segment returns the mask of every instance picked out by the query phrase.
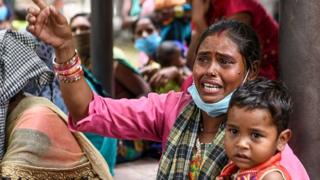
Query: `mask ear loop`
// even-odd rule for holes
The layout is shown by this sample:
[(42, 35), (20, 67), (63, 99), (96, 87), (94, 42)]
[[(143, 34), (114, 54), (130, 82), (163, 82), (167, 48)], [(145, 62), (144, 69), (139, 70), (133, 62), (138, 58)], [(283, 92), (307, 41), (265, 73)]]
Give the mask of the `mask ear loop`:
[(242, 83), (242, 85), (246, 82), (250, 71), (249, 68)]

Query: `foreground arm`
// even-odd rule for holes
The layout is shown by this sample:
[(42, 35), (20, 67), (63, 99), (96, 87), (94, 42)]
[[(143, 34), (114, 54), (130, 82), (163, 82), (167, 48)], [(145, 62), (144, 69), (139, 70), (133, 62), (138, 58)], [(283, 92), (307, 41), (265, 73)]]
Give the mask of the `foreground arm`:
[[(29, 22), (28, 31), (41, 40), (53, 46), (55, 50), (57, 63), (63, 63), (67, 61), (73, 57), (75, 52), (75, 48), (72, 40), (72, 36), (71, 31), (67, 22), (66, 18), (53, 7), (51, 6), (47, 6), (43, 0), (32, 0), (40, 9), (32, 8), (28, 9), (27, 21)], [(93, 97), (92, 91), (86, 82), (83, 77), (79, 81), (72, 83), (60, 83), (61, 90), (64, 101), (68, 108), (70, 114), (75, 122), (87, 116), (88, 106)]]
[(89, 116), (88, 116), (77, 123), (69, 120), (69, 126), (72, 130), (95, 133), (105, 136), (126, 139), (144, 139), (156, 141), (161, 141), (165, 144), (171, 128), (177, 117), (180, 113), (182, 109), (190, 100), (190, 96), (181, 92), (178, 93), (174, 92), (168, 92), (170, 93), (160, 95), (155, 93), (149, 93), (147, 97), (142, 97), (138, 99), (123, 99), (117, 100), (109, 98), (105, 98), (95, 95), (94, 96), (94, 100), (90, 103), (89, 110)]

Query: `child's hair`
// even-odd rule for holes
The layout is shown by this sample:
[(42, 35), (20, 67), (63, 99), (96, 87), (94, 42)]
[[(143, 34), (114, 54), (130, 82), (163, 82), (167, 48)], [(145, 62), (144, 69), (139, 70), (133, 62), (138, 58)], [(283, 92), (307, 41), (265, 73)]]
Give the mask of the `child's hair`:
[(156, 61), (160, 63), (161, 66), (170, 66), (171, 64), (172, 59), (170, 59), (172, 55), (176, 53), (177, 49), (180, 53), (180, 57), (181, 55), (183, 58), (184, 48), (183, 50), (183, 45), (177, 41), (168, 40), (163, 42), (162, 42), (157, 49), (156, 57)]
[(238, 88), (234, 93), (231, 98), (229, 108), (230, 110), (234, 105), (241, 108), (245, 108), (249, 110), (258, 109), (264, 109), (269, 111), (271, 115), (275, 125), (277, 126), (278, 134), (284, 130), (288, 128), (289, 116), (292, 111), (292, 101), (287, 88), (283, 83), (279, 81), (269, 80), (265, 78), (258, 78), (254, 80), (248, 81)]

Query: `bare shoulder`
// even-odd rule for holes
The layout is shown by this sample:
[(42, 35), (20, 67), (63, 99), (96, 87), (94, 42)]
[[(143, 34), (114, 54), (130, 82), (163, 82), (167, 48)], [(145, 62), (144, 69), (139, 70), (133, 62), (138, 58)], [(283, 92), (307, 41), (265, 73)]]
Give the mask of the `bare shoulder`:
[(286, 179), (280, 171), (273, 171), (268, 173), (262, 177), (262, 180), (286, 180)]

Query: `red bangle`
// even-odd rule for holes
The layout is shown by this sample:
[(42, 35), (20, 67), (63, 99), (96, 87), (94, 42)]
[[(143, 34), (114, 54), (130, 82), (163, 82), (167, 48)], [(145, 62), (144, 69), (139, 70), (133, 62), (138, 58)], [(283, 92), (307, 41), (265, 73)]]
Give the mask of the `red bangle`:
[(54, 69), (57, 74), (66, 76), (74, 73), (81, 67), (81, 62), (79, 58), (76, 58), (79, 60), (76, 62), (77, 63), (67, 69), (62, 70)]
[(81, 65), (80, 67), (75, 73), (67, 75), (66, 76), (61, 74), (57, 74), (58, 80), (65, 83), (72, 83), (77, 81), (80, 80), (83, 74), (83, 71)]

